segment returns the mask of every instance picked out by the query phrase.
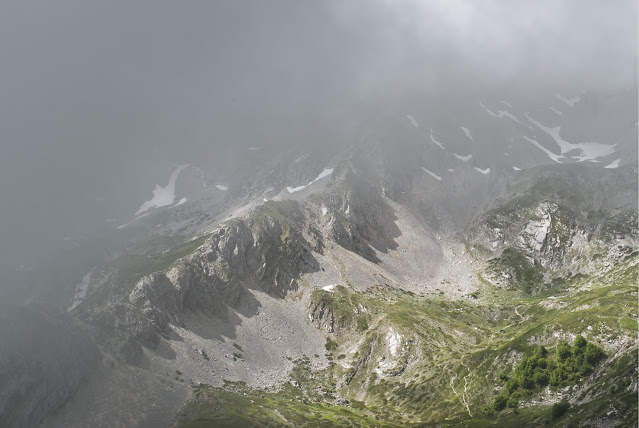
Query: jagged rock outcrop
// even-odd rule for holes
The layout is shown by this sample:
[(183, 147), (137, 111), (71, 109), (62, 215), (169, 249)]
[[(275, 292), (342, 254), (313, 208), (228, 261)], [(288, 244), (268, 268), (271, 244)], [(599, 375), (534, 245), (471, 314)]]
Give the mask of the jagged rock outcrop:
[(97, 347), (84, 332), (73, 323), (69, 316), (53, 313), (40, 307), (11, 307), (3, 306), (0, 310), (0, 425), (10, 427), (30, 427), (37, 426), (43, 418), (63, 405), (75, 392), (81, 383), (98, 363), (101, 356)]
[(397, 247), (395, 240), (401, 233), (395, 223), (396, 217), (394, 211), (386, 201), (379, 187), (364, 178), (348, 163), (344, 161), (333, 174), (333, 183), (324, 191), (323, 198), (325, 206), (330, 213), (329, 230), (329, 237), (343, 247), (356, 253), (373, 262), (380, 262), (375, 251), (386, 252)]
[(158, 333), (159, 330), (141, 309), (129, 303), (122, 302), (105, 308), (90, 314), (85, 318), (88, 330), (98, 343), (108, 352), (118, 357), (128, 364), (139, 366), (144, 366), (144, 359), (142, 346), (149, 348), (155, 348), (161, 339)]
[[(618, 194), (625, 194), (634, 184), (614, 182), (618, 187), (604, 187), (598, 190), (592, 186), (604, 186), (596, 181), (602, 178), (588, 175), (586, 171), (577, 177), (553, 176), (551, 180), (543, 176), (512, 197), (498, 201), (466, 229), (466, 240), (487, 258), (501, 258), (505, 251), (510, 255), (522, 255), (532, 269), (536, 267), (552, 275), (563, 273), (570, 276), (591, 271), (603, 263), (609, 265), (623, 259), (639, 249), (639, 238), (636, 231), (637, 208), (626, 204), (619, 206), (616, 202)], [(502, 270), (497, 276), (502, 276), (507, 282), (512, 279), (513, 273)], [(556, 193), (571, 195), (558, 200)]]
[(334, 311), (331, 305), (324, 298), (320, 298), (318, 301), (312, 302), (309, 307), (309, 319), (317, 328), (325, 331), (328, 333), (334, 333), (336, 329), (335, 326), (336, 319)]
[(139, 365), (143, 363), (142, 346), (153, 348), (169, 333), (169, 324), (184, 326), (183, 316), (187, 310), (225, 319), (234, 310), (240, 311), (251, 305), (253, 301), (249, 289), (256, 288), (281, 299), (290, 291), (296, 289), (302, 273), (317, 271), (320, 265), (313, 255), (313, 248), (322, 249), (323, 243), (321, 235), (307, 224), (305, 211), (300, 204), (291, 201), (267, 203), (258, 208), (246, 219), (231, 220), (216, 227), (203, 245), (190, 255), (178, 260), (166, 272), (155, 272), (140, 279), (124, 301), (106, 308), (99, 309), (89, 316), (88, 322), (97, 338), (116, 354), (130, 364)]

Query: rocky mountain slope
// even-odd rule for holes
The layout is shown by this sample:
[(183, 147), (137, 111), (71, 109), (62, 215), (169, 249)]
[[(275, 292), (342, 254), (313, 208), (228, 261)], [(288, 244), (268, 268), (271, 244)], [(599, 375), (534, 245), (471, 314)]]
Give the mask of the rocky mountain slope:
[[(43, 399), (35, 352), (22, 350), (2, 358), (0, 416), (20, 427), (43, 421), (46, 426), (505, 426), (634, 426), (637, 416), (637, 265), (638, 261), (636, 127), (627, 111), (627, 95), (582, 94), (579, 101), (564, 102), (560, 96), (465, 102), (458, 124), (425, 109), (423, 114), (381, 111), (348, 147), (270, 152), (254, 146), (228, 177), (213, 177), (197, 166), (185, 166), (175, 174), (173, 202), (122, 222), (82, 249), (88, 265), (55, 293), (66, 314), (54, 314), (47, 327), (64, 339), (50, 345), (52, 373), (68, 373), (42, 382), (57, 391)], [(545, 346), (545, 366), (536, 371), (559, 381), (512, 383), (541, 346)], [(605, 356), (585, 364), (576, 344), (578, 334)], [(570, 408), (558, 418), (553, 406), (566, 399)], [(562, 352), (568, 344), (578, 350), (569, 358)]]

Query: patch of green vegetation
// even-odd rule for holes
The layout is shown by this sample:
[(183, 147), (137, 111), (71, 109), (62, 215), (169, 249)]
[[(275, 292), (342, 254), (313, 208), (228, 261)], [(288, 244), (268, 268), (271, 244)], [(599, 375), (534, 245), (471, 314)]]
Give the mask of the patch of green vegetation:
[(565, 399), (560, 402), (553, 405), (551, 411), (552, 420), (553, 419), (558, 419), (562, 417), (568, 411), (570, 407), (570, 403), (566, 400)]
[(208, 427), (271, 427), (294, 426), (331, 427), (339, 426), (358, 427), (382, 427), (391, 428), (399, 426), (375, 418), (365, 405), (356, 402), (336, 405), (331, 394), (314, 394), (300, 385), (285, 384), (278, 390), (257, 390), (246, 387), (243, 383), (226, 382), (224, 387), (199, 386), (194, 388), (194, 397), (178, 416), (177, 426), (181, 428)]
[[(275, 410), (293, 425), (320, 426), (327, 419), (335, 426), (365, 426), (369, 423), (379, 426), (432, 426), (455, 427), (519, 426), (529, 428), (543, 426), (597, 426), (596, 420), (608, 412), (611, 404), (625, 417), (636, 419), (637, 409), (636, 397), (629, 388), (629, 380), (636, 378), (637, 360), (634, 350), (601, 364), (604, 357), (597, 343), (615, 337), (636, 337), (637, 260), (636, 256), (599, 275), (583, 275), (565, 279), (561, 288), (524, 296), (508, 289), (494, 292), (492, 284), (486, 283), (478, 300), (449, 301), (435, 296), (417, 295), (382, 285), (359, 292), (341, 286), (335, 287), (334, 293), (314, 289), (311, 300), (325, 299), (338, 317), (350, 316), (349, 328), (330, 335), (325, 345), (331, 361), (327, 369), (316, 371), (299, 361), (290, 376), (299, 386), (284, 385), (271, 404), (251, 403), (249, 413), (260, 419), (242, 420), (249, 426), (287, 426)], [(552, 404), (534, 404), (548, 385), (553, 395), (577, 384), (575, 400), (589, 397), (589, 404), (576, 404), (559, 419), (552, 419)], [(201, 423), (218, 423), (224, 415), (233, 415), (234, 409), (209, 402), (191, 422), (202, 416)], [(389, 360), (388, 337), (391, 328), (401, 336), (400, 351)], [(334, 415), (334, 399), (340, 396), (352, 401), (346, 408), (351, 414)], [(558, 332), (564, 335), (582, 335), (571, 345), (553, 340)], [(356, 318), (363, 314), (367, 324), (365, 330), (356, 327)], [(481, 412), (490, 405), (493, 415)], [(379, 370), (382, 362), (393, 369)], [(216, 416), (209, 415), (216, 406)]]
[(335, 321), (335, 327), (337, 331), (345, 329), (347, 330), (352, 328), (360, 332), (367, 331), (370, 320), (370, 316), (366, 311), (365, 299), (360, 294), (351, 292), (345, 287), (341, 285), (337, 285), (333, 290), (329, 291), (318, 289), (312, 292), (311, 301), (323, 306), (325, 311), (332, 311)]
[(540, 268), (533, 265), (530, 262), (521, 252), (509, 247), (505, 249), (499, 257), (489, 261), (489, 265), (495, 272), (504, 273), (508, 275), (512, 278), (510, 282), (511, 288), (520, 289), (529, 294), (543, 285), (543, 274), (541, 273)]
[(582, 336), (578, 334), (572, 347), (565, 341), (560, 342), (556, 351), (556, 358), (552, 358), (544, 346), (535, 347), (531, 355), (522, 359), (515, 369), (513, 375), (509, 378), (503, 373), (498, 377), (506, 381), (506, 393), (497, 396), (492, 405), (485, 409), (486, 413), (499, 412), (503, 410), (509, 400), (513, 400), (509, 407), (517, 407), (517, 399), (523, 395), (529, 395), (534, 391), (546, 386), (561, 387), (575, 384), (585, 376), (592, 372), (594, 366), (606, 357), (602, 349), (589, 342)]
[(214, 265), (214, 268), (216, 276), (225, 281), (229, 279), (230, 277), (230, 272), (228, 264), (225, 260), (220, 260), (219, 262)]

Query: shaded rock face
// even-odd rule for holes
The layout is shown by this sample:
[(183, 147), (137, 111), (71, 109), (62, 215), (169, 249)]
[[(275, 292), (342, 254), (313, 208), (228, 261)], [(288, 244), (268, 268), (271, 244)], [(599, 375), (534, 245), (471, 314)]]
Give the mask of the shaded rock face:
[(81, 383), (97, 365), (100, 359), (100, 352), (97, 347), (81, 329), (74, 325), (69, 317), (48, 312), (38, 307), (1, 307), (0, 312), (0, 421), (6, 427), (28, 427), (37, 426), (44, 417), (63, 405), (75, 392)]
[(306, 214), (299, 204), (292, 202), (270, 202), (255, 210), (248, 219), (234, 220), (218, 226), (204, 244), (191, 255), (179, 260), (167, 272), (157, 272), (146, 276), (139, 280), (125, 301), (107, 308), (99, 309), (87, 319), (91, 331), (102, 344), (129, 364), (140, 366), (145, 364), (142, 346), (153, 349), (170, 333), (169, 324), (184, 326), (184, 314), (189, 311), (225, 319), (233, 312), (245, 312), (255, 305), (254, 299), (249, 290), (254, 287), (278, 298), (284, 298), (289, 291), (298, 289), (298, 282), (302, 274), (319, 270), (319, 263), (312, 254), (314, 248), (320, 249), (324, 246), (321, 235), (307, 224)]
[(161, 338), (158, 334), (158, 329), (142, 310), (129, 303), (119, 303), (86, 317), (87, 327), (90, 333), (105, 350), (113, 355), (118, 357), (128, 364), (139, 366), (144, 366), (144, 357), (142, 345), (154, 349), (159, 343)]
[(397, 247), (395, 240), (401, 233), (395, 222), (396, 216), (391, 206), (385, 201), (380, 188), (357, 173), (350, 165), (342, 164), (339, 168), (334, 182), (324, 193), (323, 197), (327, 207), (331, 211), (330, 232), (330, 238), (343, 247), (358, 254), (367, 259), (376, 263), (380, 261), (374, 251), (386, 252)]
[[(336, 330), (336, 317), (332, 307), (325, 299), (321, 298), (318, 300), (310, 303), (309, 308), (309, 319), (317, 328), (325, 331), (328, 333), (334, 333)], [(337, 327), (343, 327), (342, 325)]]

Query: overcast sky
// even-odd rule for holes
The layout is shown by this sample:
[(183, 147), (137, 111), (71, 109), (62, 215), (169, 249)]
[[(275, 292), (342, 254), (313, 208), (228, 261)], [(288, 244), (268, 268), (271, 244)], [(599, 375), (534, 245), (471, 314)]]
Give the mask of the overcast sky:
[(0, 180), (2, 249), (0, 255), (13, 263), (47, 241), (57, 239), (72, 225), (91, 225), (93, 216), (108, 217), (113, 210), (133, 209), (132, 198), (170, 161), (192, 161), (233, 146), (265, 146), (277, 143), (318, 142), (333, 138), (346, 114), (358, 114), (353, 109), (389, 92), (490, 90), (496, 87), (563, 87), (604, 90), (637, 87), (637, 1), (537, 0), (329, 1), (305, 0), (275, 1), (5, 1), (0, 8)]

